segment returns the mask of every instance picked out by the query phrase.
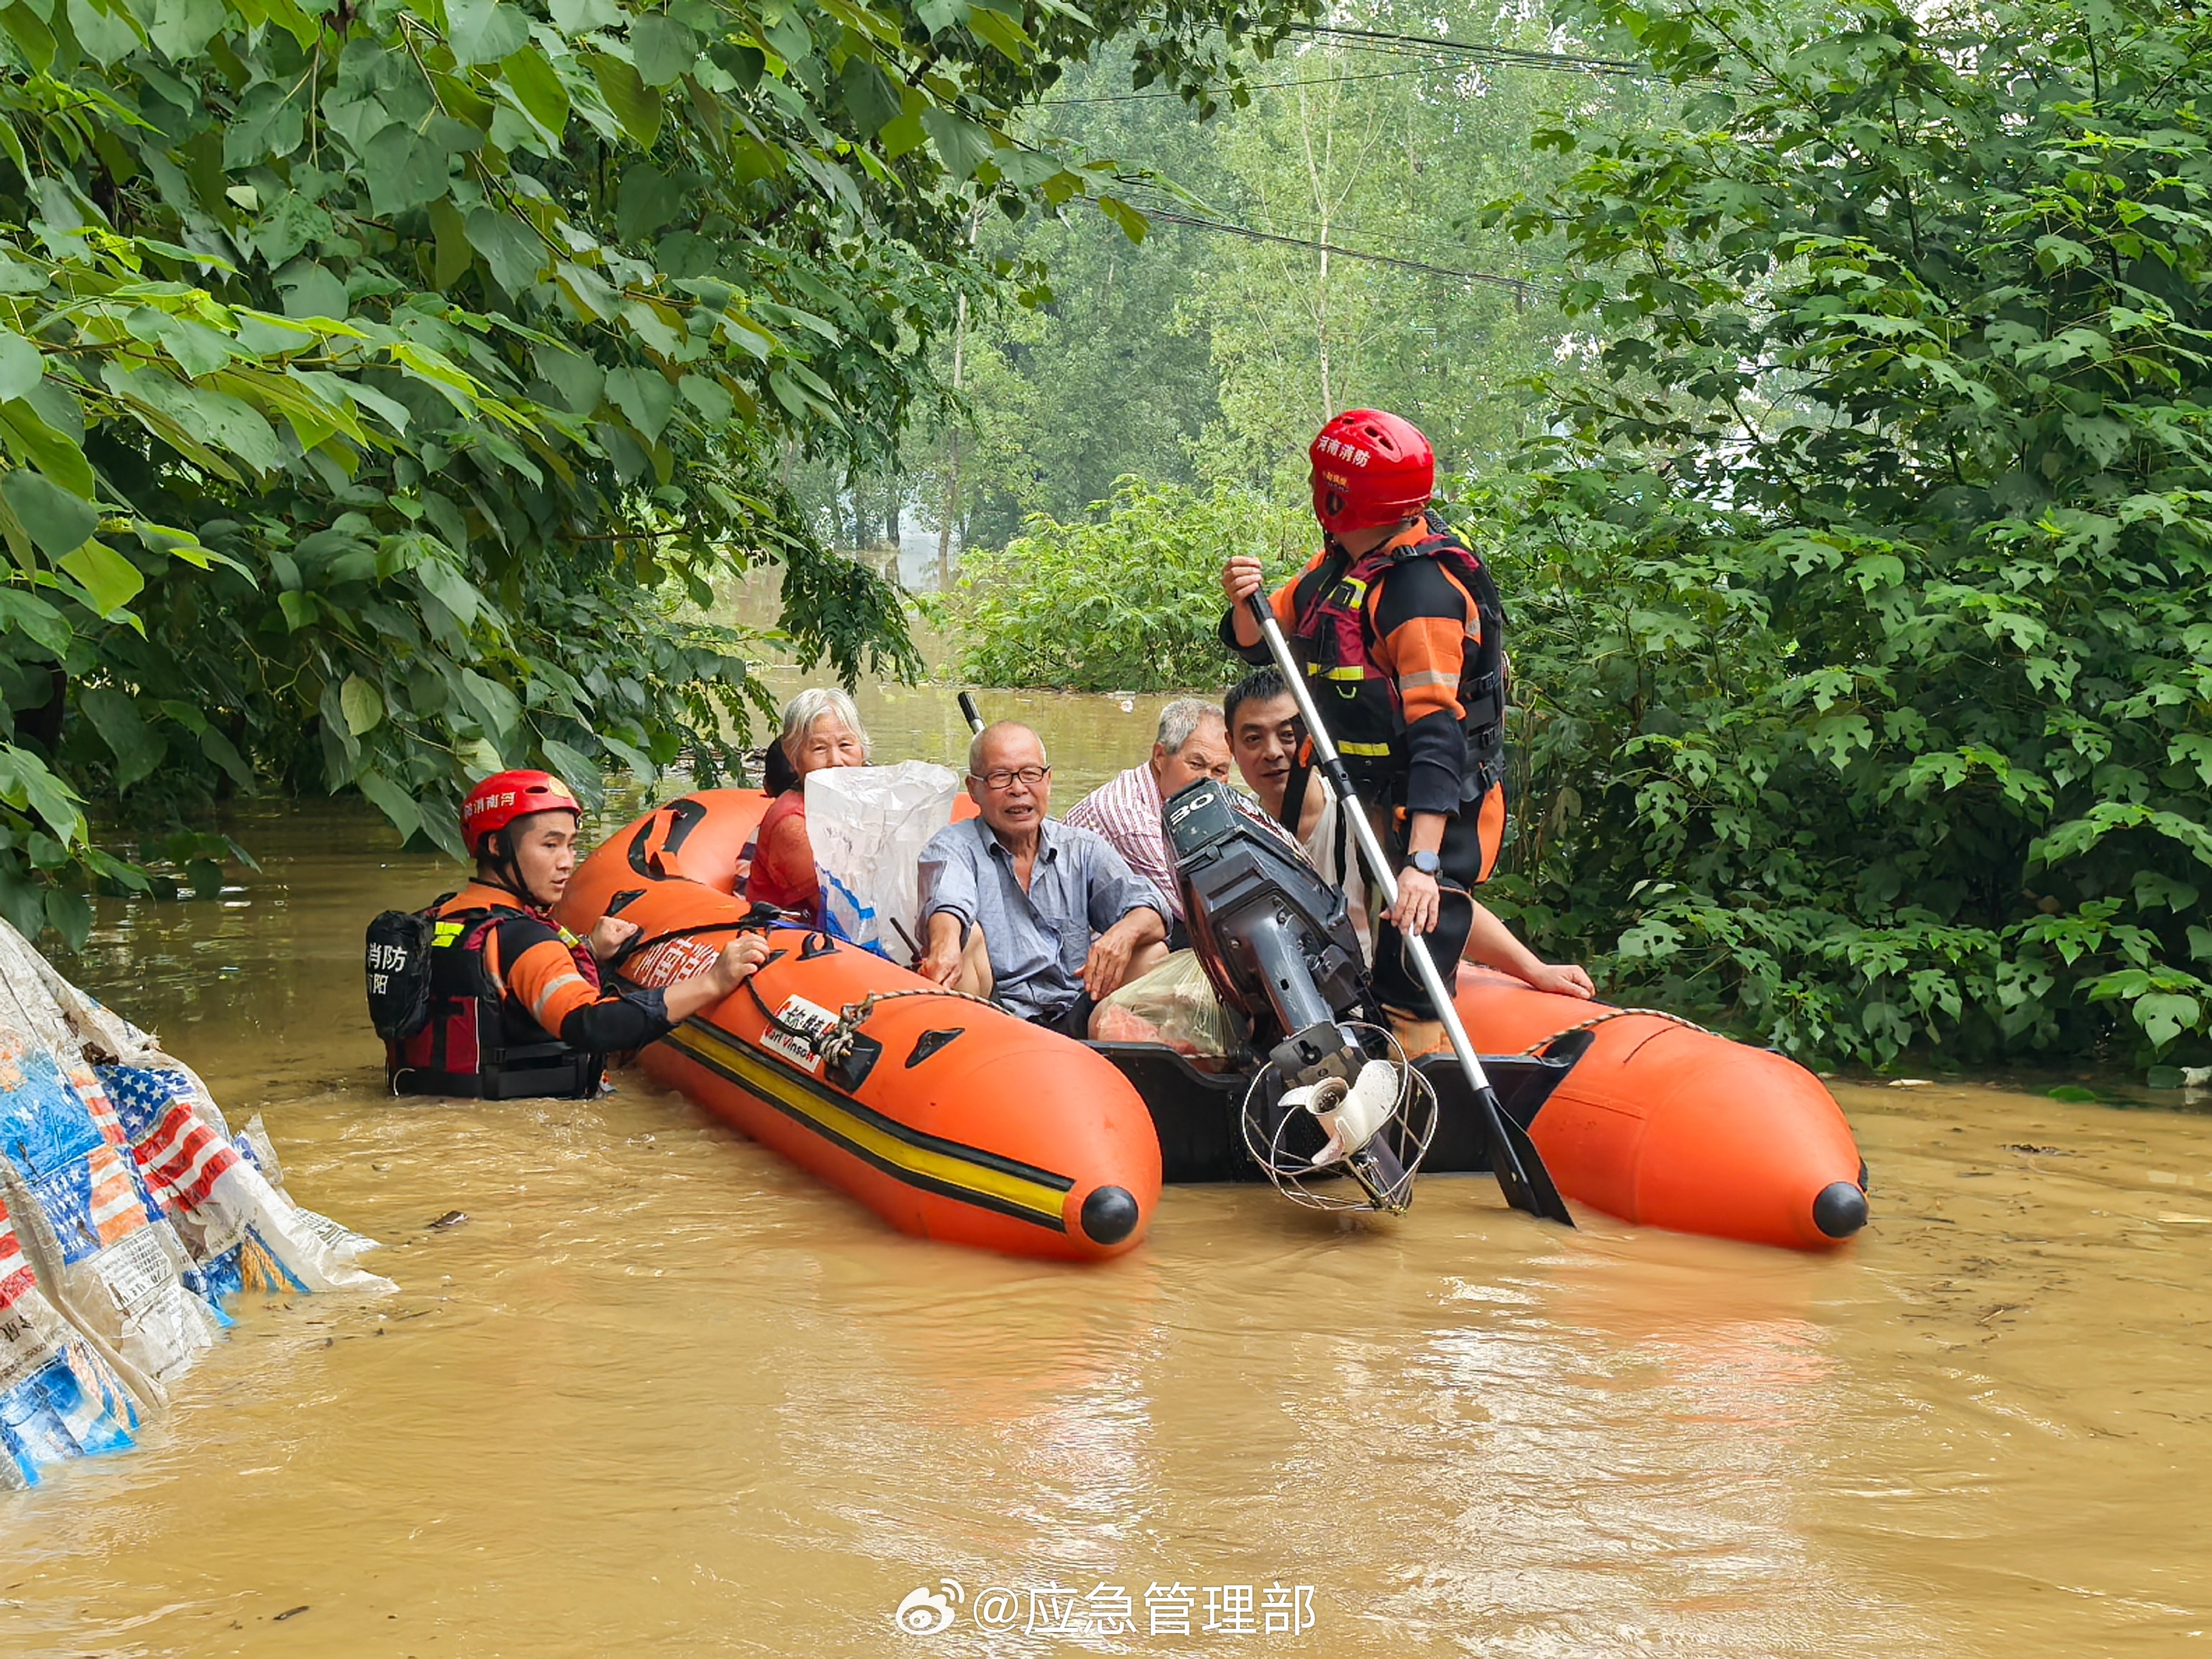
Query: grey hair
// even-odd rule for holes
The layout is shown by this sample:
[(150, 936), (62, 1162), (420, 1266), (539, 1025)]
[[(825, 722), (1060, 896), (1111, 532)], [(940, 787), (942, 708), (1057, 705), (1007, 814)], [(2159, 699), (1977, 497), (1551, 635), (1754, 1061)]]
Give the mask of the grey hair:
[(1161, 712), (1156, 742), (1169, 756), (1177, 755), (1201, 725), (1209, 720), (1223, 720), (1222, 710), (1210, 702), (1200, 699), (1183, 698), (1169, 702)]
[(854, 702), (842, 689), (811, 687), (800, 690), (784, 707), (779, 741), (787, 759), (797, 764), (797, 750), (804, 742), (814, 724), (825, 715), (835, 714), (860, 741), (865, 758), (872, 758), (872, 742), (861, 721)]
[(1037, 742), (1041, 763), (1048, 766), (1049, 758), (1042, 736), (1032, 728), (1019, 721), (1004, 720), (988, 724), (971, 739), (968, 753), (968, 775), (972, 778), (982, 777), (982, 757), (986, 743), (993, 735), (1004, 731), (1021, 731), (1029, 732)]

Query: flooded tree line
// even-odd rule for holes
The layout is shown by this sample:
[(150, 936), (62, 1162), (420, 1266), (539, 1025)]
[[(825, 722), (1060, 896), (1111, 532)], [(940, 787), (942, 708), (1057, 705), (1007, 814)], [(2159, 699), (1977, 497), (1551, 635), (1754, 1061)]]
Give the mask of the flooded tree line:
[(2205, 25), (2151, 5), (1921, 9), (1568, 3), (1553, 15), (945, 4), (625, 7), (610, 0), (169, 5), (21, 3), (0, 14), (9, 158), (0, 168), (0, 525), (12, 562), (0, 599), (0, 905), (19, 926), (82, 937), (88, 891), (204, 887), (234, 856), (210, 809), (240, 793), (359, 793), (405, 833), (450, 848), (465, 781), (499, 765), (727, 773), (772, 641), (708, 615), (719, 580), (776, 565), (789, 647), (843, 678), (916, 667), (899, 592), (836, 546), (836, 521), (915, 515), (971, 551), (943, 605), (990, 678), (1121, 689), (1209, 682), (1210, 569), (1231, 537), (1288, 564), (1304, 439), (1337, 404), (1387, 403), (1425, 425), (1458, 472), (1446, 504), (1496, 569), (1513, 623), (1515, 837), (1491, 896), (1536, 940), (1600, 956), (1613, 989), (1708, 1012), (1801, 1054), (1882, 1063), (1928, 1042), (1974, 1062), (2085, 1052), (2165, 1072), (2210, 1059), (2212, 608), (2207, 602)]

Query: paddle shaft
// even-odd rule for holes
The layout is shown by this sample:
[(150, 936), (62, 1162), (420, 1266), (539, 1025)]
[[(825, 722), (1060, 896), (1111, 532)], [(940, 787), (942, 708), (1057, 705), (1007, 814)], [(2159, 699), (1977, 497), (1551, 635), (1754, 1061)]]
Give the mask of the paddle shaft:
[[(1485, 1120), (1499, 1185), (1512, 1206), (1572, 1225), (1572, 1219), (1527, 1133), (1505, 1116), (1431, 952), (1419, 939), (1408, 939), (1405, 953), (1430, 1000)], [(1262, 595), (1255, 593), (1249, 601), (1252, 615), (1308, 729), (1317, 770), (1326, 778), (1386, 908), (1396, 907), (1399, 891), (1395, 875), (1277, 621)]]

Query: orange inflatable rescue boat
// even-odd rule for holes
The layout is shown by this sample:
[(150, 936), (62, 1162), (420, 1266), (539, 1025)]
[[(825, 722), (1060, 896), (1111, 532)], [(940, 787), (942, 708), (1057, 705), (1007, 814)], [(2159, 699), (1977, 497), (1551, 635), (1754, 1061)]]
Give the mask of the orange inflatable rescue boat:
[[(951, 994), (870, 952), (800, 927), (775, 928), (776, 951), (739, 992), (684, 1024), (640, 1056), (648, 1073), (912, 1234), (1022, 1255), (1085, 1261), (1119, 1255), (1140, 1242), (1158, 1200), (1160, 1151), (1143, 1103), (1111, 1065), (1084, 1047), (988, 1005)], [(750, 791), (704, 791), (677, 799), (617, 834), (575, 872), (560, 911), (564, 919), (617, 914), (642, 930), (618, 972), (637, 985), (664, 985), (700, 971), (744, 925), (752, 907), (730, 892), (767, 799)], [(823, 1044), (846, 1009), (858, 1007), (836, 1044)]]
[[(647, 1048), (639, 1060), (649, 1074), (912, 1234), (1015, 1254), (1085, 1261), (1119, 1255), (1140, 1243), (1166, 1182), (1258, 1181), (1243, 1126), (1248, 1075), (1206, 1071), (1163, 1043), (1079, 1042), (943, 989), (872, 952), (800, 927), (776, 924), (771, 942), (781, 947), (748, 985)], [(1808, 1250), (1832, 1248), (1864, 1224), (1864, 1172), (1846, 1122), (1824, 1086), (1794, 1063), (1658, 1016), (1547, 995), (1486, 970), (1462, 973), (1455, 1000), (1479, 1044), (1504, 1110), (1528, 1129), (1565, 1197), (1634, 1223)], [(579, 932), (605, 913), (638, 922), (641, 933), (615, 970), (637, 985), (665, 984), (699, 971), (738, 930), (763, 925), (733, 892), (767, 798), (751, 790), (710, 790), (678, 798), (614, 834), (574, 874), (559, 914)], [(1462, 1073), (1447, 1054), (1415, 1060), (1437, 1101), (1423, 1175), (1486, 1170), (1488, 1151)]]

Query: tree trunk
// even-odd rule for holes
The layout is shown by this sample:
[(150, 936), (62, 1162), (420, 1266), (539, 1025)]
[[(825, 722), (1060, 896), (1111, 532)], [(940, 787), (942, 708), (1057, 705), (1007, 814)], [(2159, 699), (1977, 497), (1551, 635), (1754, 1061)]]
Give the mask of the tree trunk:
[[(961, 519), (962, 453), (961, 428), (956, 423), (951, 430), (944, 505), (941, 512), (937, 560), (937, 590), (948, 592), (952, 583), (951, 550), (955, 522)], [(969, 301), (964, 291), (957, 296), (953, 351), (952, 390), (957, 395), (963, 386), (964, 349)], [(971, 213), (967, 240), (972, 249), (984, 209), (979, 204)]]

